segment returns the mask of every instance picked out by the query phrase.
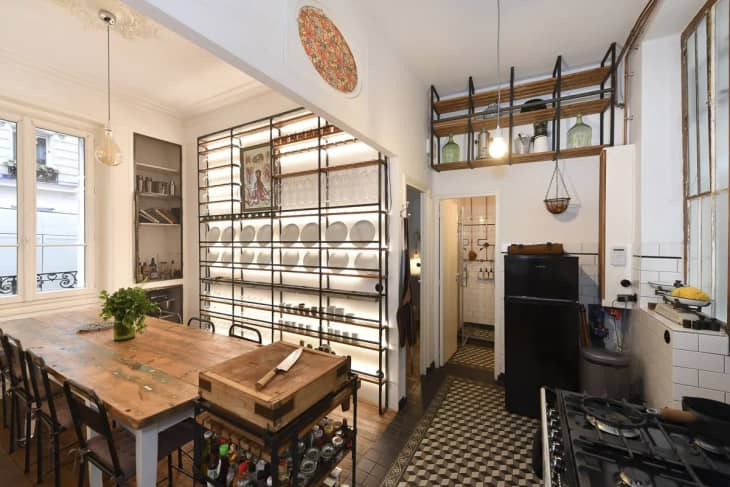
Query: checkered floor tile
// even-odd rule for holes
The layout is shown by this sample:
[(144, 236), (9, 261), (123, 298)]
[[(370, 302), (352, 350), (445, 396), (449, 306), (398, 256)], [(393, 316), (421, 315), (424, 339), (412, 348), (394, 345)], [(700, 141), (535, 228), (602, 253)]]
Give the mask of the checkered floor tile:
[(504, 394), (502, 389), (495, 385), (486, 384), (460, 378), (448, 377), (444, 384), (386, 476), (382, 485), (386, 487), (427, 486), (449, 486), (472, 485), (495, 487), (527, 486), (536, 487), (542, 485), (532, 472), (531, 455), (533, 433), (538, 425), (538, 421), (508, 413), (504, 408)]
[(464, 335), (469, 339), (474, 339), (479, 341), (494, 342), (494, 330), (484, 325), (466, 323), (464, 326)]
[(493, 369), (494, 367), (494, 348), (467, 344), (458, 349), (449, 361), (449, 363), (474, 367)]

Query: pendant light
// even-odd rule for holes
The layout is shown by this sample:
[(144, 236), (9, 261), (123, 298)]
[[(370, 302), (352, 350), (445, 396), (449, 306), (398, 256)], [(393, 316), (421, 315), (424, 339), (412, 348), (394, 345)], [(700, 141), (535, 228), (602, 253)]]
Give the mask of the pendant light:
[(120, 148), (114, 140), (111, 125), (110, 78), (110, 27), (116, 23), (116, 17), (111, 12), (104, 10), (99, 10), (99, 18), (106, 24), (107, 32), (107, 120), (101, 140), (96, 144), (95, 151), (95, 156), (98, 161), (109, 166), (118, 166), (122, 161), (122, 154)]
[(492, 158), (500, 158), (504, 156), (507, 151), (507, 144), (504, 138), (500, 124), (501, 87), (500, 45), (501, 23), (501, 10), (500, 6), (501, 0), (496, 0), (497, 4), (497, 41), (496, 45), (497, 51), (498, 90), (497, 109), (497, 125), (496, 129), (493, 133), (492, 139), (489, 145), (489, 153)]

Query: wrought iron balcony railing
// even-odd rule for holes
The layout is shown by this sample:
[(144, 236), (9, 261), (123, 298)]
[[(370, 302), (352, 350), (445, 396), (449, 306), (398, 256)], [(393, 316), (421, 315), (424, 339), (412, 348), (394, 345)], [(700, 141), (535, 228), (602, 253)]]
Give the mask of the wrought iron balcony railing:
[[(38, 291), (50, 291), (76, 288), (78, 284), (77, 275), (77, 271), (63, 271), (65, 272), (42, 273), (36, 275), (36, 285)], [(0, 295), (12, 295), (17, 293), (17, 276), (14, 275), (10, 276), (0, 276)]]

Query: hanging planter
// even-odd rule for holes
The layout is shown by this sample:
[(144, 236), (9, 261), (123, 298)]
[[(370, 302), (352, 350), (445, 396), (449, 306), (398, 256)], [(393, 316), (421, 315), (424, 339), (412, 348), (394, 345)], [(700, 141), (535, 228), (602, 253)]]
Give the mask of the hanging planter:
[(545, 196), (544, 203), (548, 211), (553, 214), (561, 214), (567, 210), (571, 198), (569, 194), (561, 172), (557, 158), (555, 161), (555, 167), (547, 190)]

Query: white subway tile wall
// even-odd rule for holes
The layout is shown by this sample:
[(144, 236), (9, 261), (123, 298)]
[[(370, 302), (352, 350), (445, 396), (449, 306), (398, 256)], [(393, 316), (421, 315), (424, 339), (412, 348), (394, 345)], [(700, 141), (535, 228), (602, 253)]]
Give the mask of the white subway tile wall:
[(684, 281), (683, 271), (684, 267), (683, 261), (684, 247), (682, 242), (645, 242), (641, 244), (640, 252), (634, 256), (634, 269), (638, 269), (638, 273), (633, 274), (639, 277), (639, 304), (644, 307), (653, 302), (657, 302), (661, 299), (655, 295), (654, 289), (649, 286), (648, 282), (657, 282), (671, 284), (678, 280)]

